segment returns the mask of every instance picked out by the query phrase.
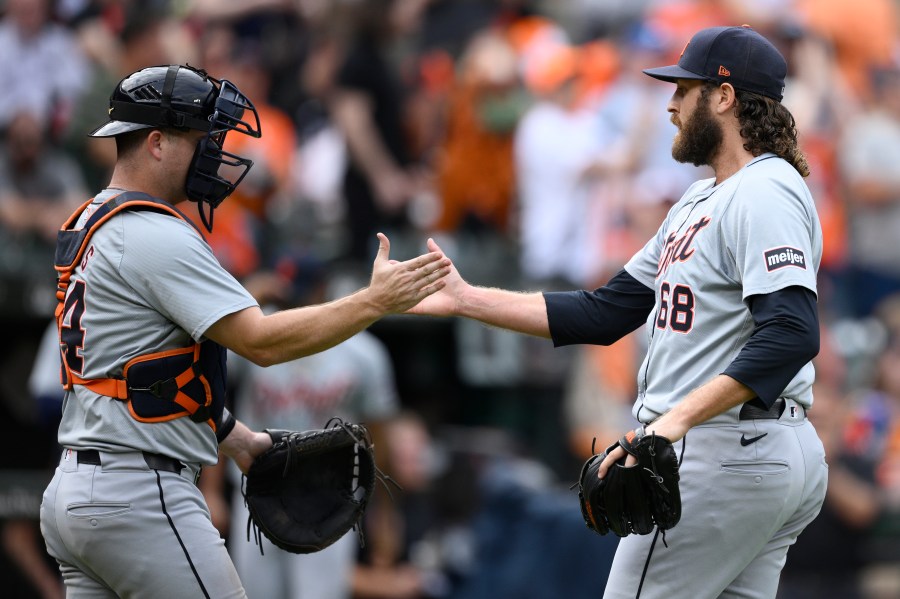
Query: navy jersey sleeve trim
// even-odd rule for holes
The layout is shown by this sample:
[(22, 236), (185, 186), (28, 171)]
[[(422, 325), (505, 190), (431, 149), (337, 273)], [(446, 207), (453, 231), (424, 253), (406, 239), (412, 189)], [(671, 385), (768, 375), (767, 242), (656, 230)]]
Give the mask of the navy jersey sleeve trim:
[(752, 389), (763, 404), (768, 408), (774, 403), (801, 368), (818, 354), (820, 341), (816, 297), (811, 290), (799, 286), (791, 286), (772, 293), (752, 296), (747, 300), (756, 326), (751, 337), (724, 373)]
[(618, 272), (607, 284), (593, 291), (544, 292), (544, 298), (546, 303), (549, 327), (554, 346), (577, 344), (609, 345), (636, 329), (645, 322), (655, 303), (655, 292), (623, 269)]

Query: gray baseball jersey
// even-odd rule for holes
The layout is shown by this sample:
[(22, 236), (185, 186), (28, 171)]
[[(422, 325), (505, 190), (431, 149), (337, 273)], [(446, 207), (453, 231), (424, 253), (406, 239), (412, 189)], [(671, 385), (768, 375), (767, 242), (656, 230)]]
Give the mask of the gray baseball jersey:
[[(638, 375), (638, 397), (633, 410), (634, 416), (646, 424), (669, 410), (691, 391), (725, 370), (747, 342), (755, 325), (745, 300), (752, 295), (769, 293), (791, 286), (801, 286), (816, 292), (816, 274), (822, 253), (822, 233), (813, 200), (801, 176), (784, 160), (768, 153), (754, 159), (718, 186), (713, 179), (701, 180), (692, 185), (670, 211), (656, 234), (624, 267), (637, 280), (656, 291), (656, 304), (647, 321), (648, 350)], [(782, 394), (808, 408), (812, 403), (813, 366), (809, 362), (800, 370)], [(735, 422), (739, 406), (710, 420), (709, 424)]]
[[(132, 358), (149, 353), (189, 346), (193, 341), (201, 341), (206, 330), (222, 317), (258, 304), (253, 297), (220, 265), (209, 246), (191, 225), (174, 217), (150, 211), (126, 211), (109, 220), (94, 235), (81, 263), (74, 269), (69, 290), (74, 289), (76, 280), (84, 284), (84, 310), (80, 324), (85, 336), (80, 352), (83, 360), (83, 378), (121, 377), (124, 366)], [(217, 462), (217, 443), (212, 427), (196, 423), (186, 417), (164, 422), (140, 423), (130, 415), (126, 403), (94, 393), (77, 384), (65, 397), (58, 442), (65, 447), (111, 451), (142, 450), (165, 455), (188, 463), (213, 464)], [(118, 192), (106, 190), (96, 196), (92, 204), (81, 216), (78, 225), (83, 224), (95, 208)]]

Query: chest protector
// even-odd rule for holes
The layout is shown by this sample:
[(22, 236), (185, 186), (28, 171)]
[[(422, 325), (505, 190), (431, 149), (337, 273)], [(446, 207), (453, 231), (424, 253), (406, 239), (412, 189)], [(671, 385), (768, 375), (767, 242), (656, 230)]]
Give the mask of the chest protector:
[(164, 201), (140, 192), (124, 192), (106, 201), (91, 214), (81, 229), (73, 228), (92, 201), (86, 202), (65, 222), (58, 233), (55, 262), (58, 278), (56, 318), (60, 337), (61, 365), (61, 379), (64, 389), (71, 390), (74, 385), (81, 385), (98, 394), (126, 402), (130, 413), (136, 420), (147, 423), (168, 421), (185, 416), (198, 423), (207, 423), (215, 432), (221, 421), (225, 401), (226, 379), (226, 348), (210, 340), (180, 348), (136, 356), (125, 365), (122, 378), (83, 379), (79, 376), (83, 359), (79, 353), (83, 336), (80, 326), (80, 313), (76, 293), (67, 294), (73, 269), (82, 259), (93, 235), (106, 221), (125, 210), (147, 210), (171, 215), (187, 222), (203, 237), (196, 225), (180, 211)]

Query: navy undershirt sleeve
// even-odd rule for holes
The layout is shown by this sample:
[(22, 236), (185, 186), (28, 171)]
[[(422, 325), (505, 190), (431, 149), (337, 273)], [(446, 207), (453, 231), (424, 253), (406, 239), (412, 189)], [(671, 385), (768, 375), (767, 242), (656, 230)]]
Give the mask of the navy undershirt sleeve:
[(645, 322), (655, 303), (655, 291), (641, 283), (623, 269), (616, 274), (607, 284), (593, 291), (544, 292), (551, 337), (555, 347), (574, 344), (609, 345), (636, 329)]
[(755, 328), (750, 338), (734, 360), (723, 373), (751, 388), (766, 407), (770, 407), (780, 395), (803, 366), (818, 354), (820, 340), (816, 296), (811, 290), (799, 286), (792, 286), (769, 294), (755, 295), (747, 299), (755, 324)]

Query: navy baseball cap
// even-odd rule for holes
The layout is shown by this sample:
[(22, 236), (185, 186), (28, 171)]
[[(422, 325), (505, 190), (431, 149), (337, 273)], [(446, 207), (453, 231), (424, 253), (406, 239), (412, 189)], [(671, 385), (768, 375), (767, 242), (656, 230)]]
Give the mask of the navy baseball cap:
[(662, 81), (674, 82), (680, 79), (699, 79), (719, 83), (729, 83), (736, 89), (757, 93), (781, 101), (783, 97), (787, 67), (785, 59), (772, 43), (748, 26), (735, 27), (711, 27), (697, 32), (686, 45), (676, 65), (647, 69), (642, 72)]

